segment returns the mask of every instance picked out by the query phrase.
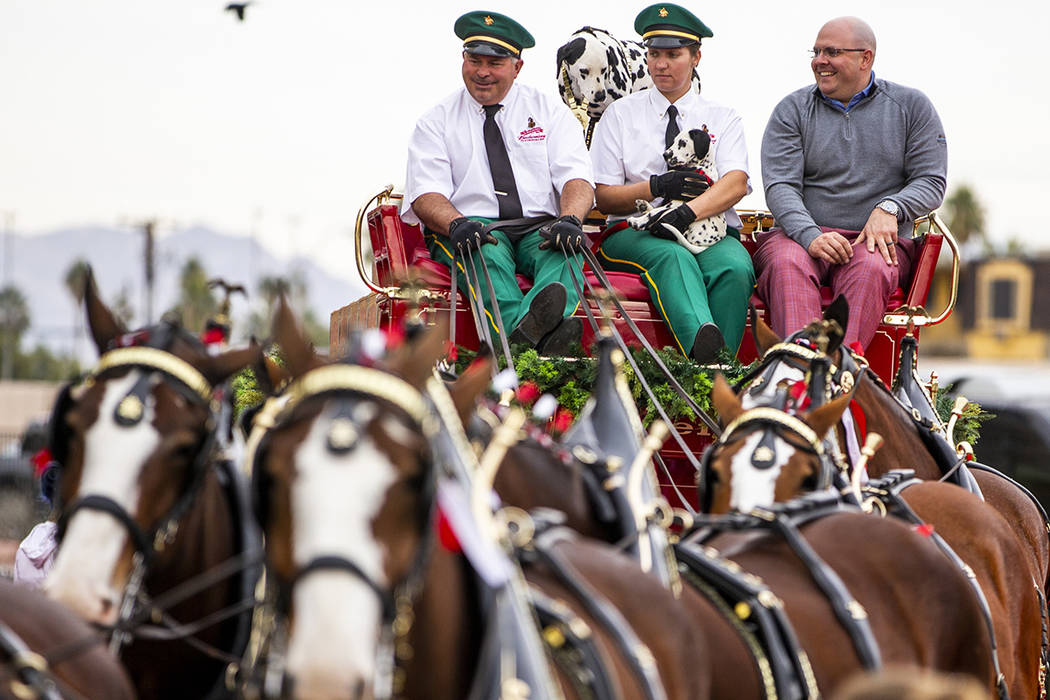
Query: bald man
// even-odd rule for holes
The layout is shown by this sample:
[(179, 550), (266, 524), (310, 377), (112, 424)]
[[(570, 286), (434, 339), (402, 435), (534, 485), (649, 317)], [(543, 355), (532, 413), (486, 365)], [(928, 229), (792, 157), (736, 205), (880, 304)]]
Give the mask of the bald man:
[(829, 285), (834, 295), (844, 294), (851, 310), (845, 342), (869, 346), (892, 292), (909, 281), (915, 242), (911, 237), (914, 219), (935, 209), (943, 201), (946, 185), (947, 151), (943, 128), (934, 107), (923, 92), (875, 77), (873, 70), (877, 42), (870, 26), (854, 16), (829, 20), (820, 30), (811, 51), (815, 84), (790, 93), (775, 107), (762, 138), (761, 163), (766, 200), (778, 227), (760, 236), (754, 262), (758, 276), (757, 289), (770, 310), (772, 326), (779, 335), (787, 336), (821, 315), (820, 286)]

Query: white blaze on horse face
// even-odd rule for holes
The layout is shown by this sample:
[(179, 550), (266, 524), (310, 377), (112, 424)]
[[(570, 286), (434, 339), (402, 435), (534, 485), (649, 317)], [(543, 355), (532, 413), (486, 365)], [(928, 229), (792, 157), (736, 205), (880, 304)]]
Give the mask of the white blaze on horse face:
[[(388, 491), (398, 478), (398, 470), (363, 431), (357, 444), (348, 454), (333, 454), (326, 446), (331, 419), (326, 410), (317, 418), (295, 455), (296, 477), (292, 486), (293, 532), (293, 554), (296, 565), (302, 567), (317, 556), (333, 555), (346, 557), (382, 588), (390, 585), (383, 570), (384, 549), (375, 539), (372, 527)], [(318, 571), (300, 580), (293, 591), (293, 624), (288, 653), (288, 671), (295, 679), (296, 693), (306, 697), (346, 697), (359, 685), (371, 689), (374, 674), (381, 609), (378, 595), (361, 580), (344, 571)]]
[(764, 469), (756, 469), (752, 463), (752, 454), (765, 433), (758, 431), (746, 437), (742, 448), (734, 454), (731, 466), (731, 484), (730, 505), (731, 509), (746, 513), (757, 507), (771, 506), (774, 502), (776, 482), (792, 451), (780, 437), (774, 437), (774, 447), (777, 459), (771, 467)]
[[(147, 395), (142, 419), (130, 426), (118, 425), (115, 416), (116, 408), (143, 374), (135, 369), (123, 378), (107, 381), (97, 419), (84, 435), (84, 460), (77, 498), (98, 495), (109, 497), (134, 517), (139, 499), (138, 480), (142, 466), (159, 445), (161, 437), (153, 424), (155, 416), (155, 401), (152, 394)], [(122, 582), (113, 581), (115, 567), (128, 539), (127, 531), (121, 523), (111, 515), (97, 510), (78, 510), (70, 521), (53, 568), (43, 586), (49, 595), (71, 607), (88, 620), (108, 624), (115, 622)]]
[(768, 401), (774, 396), (777, 386), (783, 381), (793, 383), (805, 380), (805, 373), (800, 369), (796, 368), (785, 362), (778, 362), (772, 369), (769, 378), (763, 382), (760, 393), (753, 397), (749, 390), (744, 392), (741, 396), (742, 407), (746, 410), (753, 408), (759, 405), (768, 405)]

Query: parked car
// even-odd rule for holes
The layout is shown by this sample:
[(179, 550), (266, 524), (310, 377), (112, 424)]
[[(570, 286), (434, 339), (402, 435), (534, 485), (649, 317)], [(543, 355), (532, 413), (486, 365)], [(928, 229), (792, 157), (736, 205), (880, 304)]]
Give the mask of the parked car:
[(1039, 368), (1009, 367), (1002, 368), (996, 373), (985, 371), (974, 374), (963, 374), (941, 384), (949, 393), (963, 396), (980, 404), (983, 409), (996, 416), (982, 425), (978, 442), (974, 447), (977, 461), (998, 469), (1027, 487), (1045, 507), (1050, 508), (1050, 372)]

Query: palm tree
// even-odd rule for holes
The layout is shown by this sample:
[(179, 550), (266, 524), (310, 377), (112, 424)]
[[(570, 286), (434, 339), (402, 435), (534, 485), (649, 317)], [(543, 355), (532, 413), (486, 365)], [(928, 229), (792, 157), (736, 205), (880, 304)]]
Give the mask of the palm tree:
[(9, 285), (0, 290), (0, 378), (11, 379), (13, 375), (15, 356), (19, 351), (22, 336), (30, 324), (30, 317), (27, 303), (24, 296), (18, 288)]
[(203, 266), (198, 258), (192, 257), (185, 262), (180, 275), (180, 295), (175, 310), (181, 315), (183, 327), (195, 333), (203, 331), (207, 320), (216, 314), (218, 305), (208, 284), (208, 276)]
[(945, 201), (947, 212), (948, 224), (953, 234), (959, 243), (965, 243), (971, 240), (981, 242), (985, 241), (985, 212), (973, 190), (968, 185), (964, 184), (955, 188), (953, 192)]

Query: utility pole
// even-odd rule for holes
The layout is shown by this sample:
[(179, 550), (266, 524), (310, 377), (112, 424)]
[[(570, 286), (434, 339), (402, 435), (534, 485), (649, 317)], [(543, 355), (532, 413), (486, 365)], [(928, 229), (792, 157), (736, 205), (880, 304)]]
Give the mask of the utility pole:
[(152, 323), (153, 317), (154, 283), (155, 279), (155, 243), (154, 236), (157, 219), (146, 219), (141, 225), (144, 236), (145, 296), (145, 316), (144, 325), (149, 327)]

